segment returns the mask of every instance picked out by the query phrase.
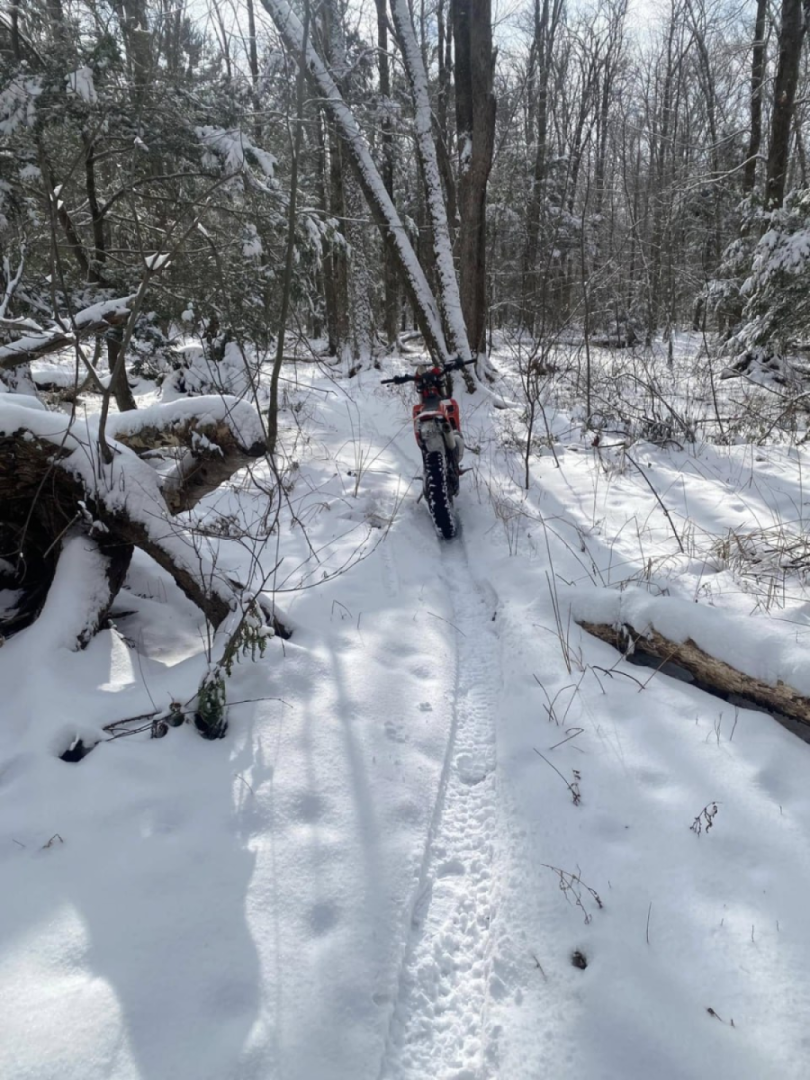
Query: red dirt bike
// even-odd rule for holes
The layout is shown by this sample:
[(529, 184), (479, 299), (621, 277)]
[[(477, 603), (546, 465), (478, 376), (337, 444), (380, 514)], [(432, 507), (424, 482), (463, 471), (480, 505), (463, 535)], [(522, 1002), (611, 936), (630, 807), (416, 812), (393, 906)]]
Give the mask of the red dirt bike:
[(452, 509), (453, 500), (459, 491), (460, 465), (464, 450), (464, 441), (461, 432), (459, 406), (450, 395), (448, 375), (474, 362), (458, 359), (442, 366), (419, 367), (415, 374), (381, 380), (382, 384), (399, 384), (413, 382), (421, 400), (413, 406), (414, 433), (423, 458), (423, 490), (430, 513), (436, 527), (444, 538), (451, 539), (456, 535), (457, 525)]

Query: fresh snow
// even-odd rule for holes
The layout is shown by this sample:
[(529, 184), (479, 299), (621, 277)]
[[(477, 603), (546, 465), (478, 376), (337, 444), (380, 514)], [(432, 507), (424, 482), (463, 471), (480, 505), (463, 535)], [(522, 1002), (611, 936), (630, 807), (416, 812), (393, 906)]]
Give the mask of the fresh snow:
[[(18, 1080), (433, 1080), (610, 1080), (654, 1076), (667, 1080), (804, 1080), (810, 1061), (810, 935), (805, 912), (810, 882), (810, 747), (763, 713), (708, 696), (686, 682), (630, 664), (576, 627), (575, 616), (621, 619), (693, 639), (754, 674), (803, 687), (810, 609), (802, 575), (750, 576), (725, 553), (728, 534), (804, 526), (806, 447), (635, 443), (630, 453), (671, 514), (669, 519), (613, 437), (596, 447), (562, 399), (546, 405), (555, 451), (538, 442), (528, 493), (521, 488), (519, 408), (496, 409), (480, 394), (460, 399), (467, 451), (455, 542), (439, 541), (421, 501), (408, 388), (380, 387), (378, 379), (404, 369), (393, 359), (348, 381), (298, 364), (283, 413), (287, 492), (279, 526), (267, 533), (268, 474), (235, 478), (195, 510), (222, 567), (245, 580), (278, 565), (267, 584), (293, 637), (269, 639), (262, 659), (241, 659), (228, 682), (230, 729), (224, 741), (204, 742), (189, 723), (154, 741), (147, 731), (111, 740), (103, 725), (193, 698), (211, 647), (197, 613), (167, 576), (137, 552), (113, 620), (81, 653), (71, 652), (77, 591), (92, 578), (91, 558), (74, 537), (39, 622), (0, 647), (0, 858), (5, 886), (0, 897), (0, 1075)], [(28, 429), (60, 442), (66, 418), (17, 406), (0, 403), (2, 430)], [(520, 400), (507, 350), (495, 354), (506, 402)], [(151, 406), (167, 418), (204, 405), (197, 400)], [(78, 739), (94, 749), (78, 764), (58, 759)], [(142, 462), (146, 508), (155, 473)], [(78, 460), (87, 434), (69, 444)]]
[(80, 96), (85, 103), (92, 105), (97, 104), (98, 98), (94, 83), (92, 69), (86, 66), (82, 66), (64, 78), (69, 92)]
[(155, 272), (170, 265), (170, 254), (165, 252), (158, 252), (146, 257), (145, 264), (148, 269)]
[[(72, 341), (71, 321), (65, 318), (63, 327), (59, 325), (24, 336), (7, 345), (0, 347), (0, 367), (12, 367), (14, 360), (21, 354), (41, 348), (49, 338), (65, 338)], [(124, 315), (128, 314), (128, 307), (135, 298), (134, 296), (100, 301), (77, 312), (73, 317), (76, 327), (82, 329), (104, 318)]]
[(236, 174), (242, 172), (246, 166), (246, 156), (250, 156), (255, 160), (266, 177), (273, 179), (277, 160), (272, 154), (256, 146), (250, 138), (240, 129), (226, 129), (205, 125), (196, 128), (196, 134), (204, 146), (223, 159), (229, 172)]

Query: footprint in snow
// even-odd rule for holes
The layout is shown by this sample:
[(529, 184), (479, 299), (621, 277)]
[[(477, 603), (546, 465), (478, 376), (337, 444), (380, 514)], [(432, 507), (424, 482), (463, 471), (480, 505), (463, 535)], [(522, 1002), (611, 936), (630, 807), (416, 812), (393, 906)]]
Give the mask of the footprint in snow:
[(486, 762), (467, 754), (461, 754), (456, 761), (456, 767), (460, 780), (467, 785), (476, 785), (485, 780), (491, 771)]
[(384, 728), (386, 736), (392, 741), (402, 744), (408, 742), (408, 734), (403, 723), (389, 720), (385, 722)]
[(299, 821), (305, 824), (314, 824), (326, 815), (328, 807), (327, 801), (320, 796), (315, 794), (306, 793), (299, 796), (296, 802), (296, 814)]
[(340, 912), (338, 906), (330, 900), (313, 905), (308, 914), (308, 922), (315, 936), (323, 936), (336, 926), (340, 918)]

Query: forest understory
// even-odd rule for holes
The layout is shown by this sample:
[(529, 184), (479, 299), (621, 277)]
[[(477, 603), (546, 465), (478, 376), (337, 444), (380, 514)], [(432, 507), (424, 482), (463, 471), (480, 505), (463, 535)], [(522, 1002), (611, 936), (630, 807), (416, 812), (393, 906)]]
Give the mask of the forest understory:
[[(580, 628), (578, 621), (656, 630), (672, 641), (690, 641), (754, 679), (809, 695), (804, 416), (781, 417), (780, 392), (736, 380), (710, 385), (700, 334), (654, 350), (590, 350), (591, 390), (601, 418), (597, 428), (582, 413), (585, 348), (563, 347), (549, 356), (532, 439), (520, 373), (534, 350), (517, 338), (495, 341), (493, 394), (459, 394), (470, 465), (457, 506), (460, 537), (441, 541), (420, 498), (420, 467), (406, 391), (379, 386), (380, 377), (411, 368), (419, 353), (392, 357), (350, 379), (337, 364), (290, 364), (280, 418), (283, 504), (267, 529), (267, 466), (260, 458), (204, 497), (182, 519), (227, 580), (262, 586), (292, 637), (266, 636), (238, 652), (225, 681), (228, 731), (219, 742), (201, 740), (190, 714), (157, 730), (151, 719), (195, 698), (219, 641), (170, 575), (137, 547), (105, 627), (74, 652), (76, 578), (58, 574), (39, 619), (0, 649), (5, 718), (0, 739), (0, 853), (4, 866), (1, 1072), (18, 1077), (288, 1076), (292, 1078), (618, 1076), (804, 1076), (809, 940), (802, 906), (810, 880), (808, 746), (766, 713), (710, 696), (675, 672), (640, 667)], [(63, 382), (72, 358), (34, 364), (34, 381)], [(134, 395), (151, 416), (163, 391), (141, 381)], [(94, 394), (80, 398), (92, 424)], [(64, 757), (79, 739), (89, 754)]]
[[(810, 492), (810, 213), (808, 1), (671, 0), (659, 8), (627, 1), (373, 0), (29, 0), (0, 8), (0, 696), (0, 1077), (16, 1080), (689, 1080), (804, 1080), (810, 1073), (810, 788)], [(442, 384), (451, 367), (466, 452)], [(415, 384), (427, 408), (414, 419)]]

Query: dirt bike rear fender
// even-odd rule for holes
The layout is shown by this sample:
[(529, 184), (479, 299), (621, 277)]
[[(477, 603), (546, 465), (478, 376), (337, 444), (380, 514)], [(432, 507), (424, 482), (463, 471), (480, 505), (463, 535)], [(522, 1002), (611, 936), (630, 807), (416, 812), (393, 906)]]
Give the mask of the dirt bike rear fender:
[(414, 430), (417, 443), (421, 448), (422, 442), (420, 435), (420, 428), (423, 423), (430, 420), (446, 421), (455, 432), (461, 433), (459, 408), (457, 402), (453, 399), (441, 399), (438, 409), (425, 410), (423, 403), (413, 405), (413, 412)]

